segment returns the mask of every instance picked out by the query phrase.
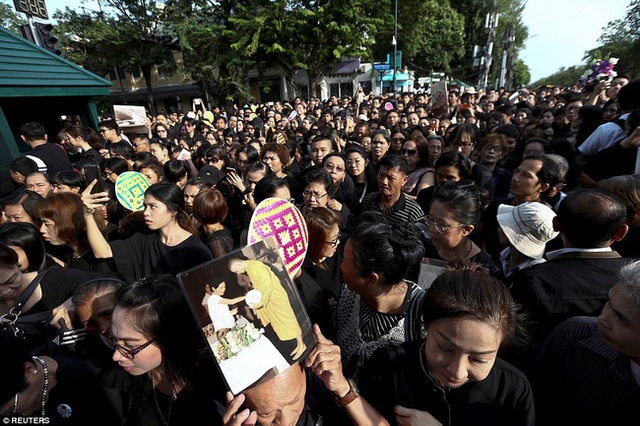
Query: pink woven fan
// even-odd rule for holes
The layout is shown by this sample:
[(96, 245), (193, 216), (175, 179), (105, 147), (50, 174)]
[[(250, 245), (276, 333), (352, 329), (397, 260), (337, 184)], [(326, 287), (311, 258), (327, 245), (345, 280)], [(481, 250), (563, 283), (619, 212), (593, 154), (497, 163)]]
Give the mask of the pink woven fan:
[(308, 247), (308, 233), (305, 221), (300, 211), (289, 201), (277, 198), (267, 198), (258, 205), (253, 213), (248, 231), (248, 245), (261, 241), (271, 236), (275, 237), (289, 275), (293, 278), (300, 269), (304, 260)]

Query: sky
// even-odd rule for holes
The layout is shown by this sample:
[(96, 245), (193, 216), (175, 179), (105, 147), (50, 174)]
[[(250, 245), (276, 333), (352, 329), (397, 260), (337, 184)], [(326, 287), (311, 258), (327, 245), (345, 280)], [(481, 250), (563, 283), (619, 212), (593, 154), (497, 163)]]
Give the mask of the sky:
[(532, 82), (552, 74), (562, 67), (582, 64), (585, 52), (598, 46), (598, 39), (602, 33), (602, 28), (606, 26), (610, 21), (623, 18), (631, 0), (528, 0), (523, 15), (523, 22), (529, 29), (529, 37), (520, 57), (530, 68)]
[[(623, 18), (630, 0), (527, 0), (522, 22), (529, 28), (529, 37), (520, 56), (529, 67), (531, 72), (531, 82), (552, 74), (562, 67), (568, 67), (581, 64), (585, 51), (596, 47), (603, 28), (612, 20)], [(88, 9), (98, 9), (94, 0), (45, 0), (50, 16), (58, 9), (62, 9), (66, 6), (79, 9), (82, 5)], [(0, 0), (7, 3), (11, 0)]]

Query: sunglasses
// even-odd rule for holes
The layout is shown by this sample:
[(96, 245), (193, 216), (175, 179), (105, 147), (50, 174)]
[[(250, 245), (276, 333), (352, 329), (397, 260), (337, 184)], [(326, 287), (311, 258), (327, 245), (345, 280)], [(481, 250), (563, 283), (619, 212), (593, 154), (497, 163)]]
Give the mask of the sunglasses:
[(401, 149), (401, 154), (404, 155), (412, 156), (416, 154), (417, 152), (417, 150), (415, 149)]

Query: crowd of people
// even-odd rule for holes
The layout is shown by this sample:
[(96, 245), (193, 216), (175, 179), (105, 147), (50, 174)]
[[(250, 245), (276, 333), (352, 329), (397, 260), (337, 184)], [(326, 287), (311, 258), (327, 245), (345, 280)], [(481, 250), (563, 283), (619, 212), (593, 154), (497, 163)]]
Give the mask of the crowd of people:
[[(285, 425), (556, 425), (636, 424), (640, 410), (640, 260), (640, 160), (640, 81), (618, 76), (609, 83), (581, 90), (546, 87), (518, 91), (449, 89), (446, 105), (437, 103), (427, 92), (300, 99), (185, 112), (172, 111), (149, 117), (148, 133), (127, 134), (111, 116), (103, 116), (96, 130), (70, 121), (50, 130), (33, 121), (22, 124), (19, 134), (31, 150), (10, 163), (10, 178), (0, 183), (0, 415), (47, 416), (51, 424), (160, 425), (180, 424)], [(176, 274), (245, 247), (253, 210), (270, 196), (290, 201), (303, 213), (309, 236), (307, 256), (293, 281), (313, 327), (316, 345), (306, 357), (298, 328), (276, 322), (269, 325), (284, 340), (292, 340), (292, 367), (235, 395), (229, 391), (176, 279)], [(149, 180), (141, 210), (128, 210), (116, 197), (118, 176), (137, 171)], [(250, 311), (244, 296), (226, 295), (226, 285), (207, 289), (230, 310)], [(231, 272), (253, 274), (263, 262), (234, 259)], [(424, 282), (425, 265), (441, 265), (434, 280)], [(259, 329), (268, 307), (260, 306), (250, 316)]]

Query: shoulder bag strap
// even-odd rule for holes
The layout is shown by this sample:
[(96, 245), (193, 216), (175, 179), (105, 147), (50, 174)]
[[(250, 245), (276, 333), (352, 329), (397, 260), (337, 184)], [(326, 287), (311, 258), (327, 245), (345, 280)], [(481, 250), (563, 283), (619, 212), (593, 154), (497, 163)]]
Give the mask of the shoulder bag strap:
[(10, 311), (19, 316), (22, 311), (22, 309), (35, 290), (38, 285), (41, 281), (45, 274), (46, 274), (47, 270), (39, 272), (36, 276), (25, 290), (14, 307)]

